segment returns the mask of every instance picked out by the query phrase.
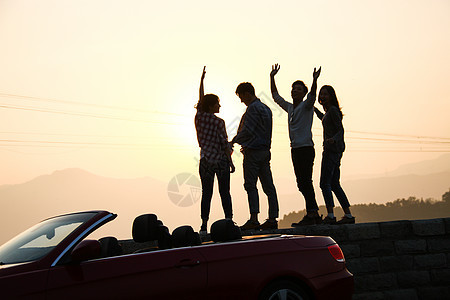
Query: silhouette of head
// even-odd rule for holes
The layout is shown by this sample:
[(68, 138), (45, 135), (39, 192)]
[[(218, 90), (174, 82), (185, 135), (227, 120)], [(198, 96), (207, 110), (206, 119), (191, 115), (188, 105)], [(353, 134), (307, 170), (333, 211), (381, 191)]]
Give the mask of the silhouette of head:
[(248, 82), (244, 82), (244, 83), (239, 84), (236, 90), (236, 93), (241, 100), (241, 102), (246, 103), (244, 104), (248, 105), (256, 98), (255, 91), (255, 90), (252, 84)]
[(213, 94), (205, 94), (202, 99), (199, 100), (196, 107), (199, 111), (211, 113), (218, 113), (219, 111), (220, 106), (219, 102), (219, 98), (217, 95)]
[(307, 93), (308, 93), (308, 89), (303, 81), (299, 80), (296, 80), (292, 85), (291, 95), (294, 100), (302, 100)]
[(333, 87), (329, 85), (324, 85), (320, 90), (318, 98), (318, 102), (325, 108), (328, 109), (330, 106), (334, 106), (340, 110), (341, 110), (339, 104), (336, 94), (336, 93)]

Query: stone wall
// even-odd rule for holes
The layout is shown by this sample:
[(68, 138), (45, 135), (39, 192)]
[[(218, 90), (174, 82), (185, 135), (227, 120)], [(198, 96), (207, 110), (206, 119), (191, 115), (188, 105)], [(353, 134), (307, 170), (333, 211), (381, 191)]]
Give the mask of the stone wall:
[(369, 223), (346, 225), (320, 225), (286, 229), (276, 231), (287, 234), (324, 235), (331, 236), (341, 247), (345, 255), (348, 269), (355, 277), (355, 293), (353, 299), (450, 299), (450, 218), (439, 219)]
[[(353, 299), (357, 300), (368, 299), (406, 299), (410, 300), (419, 299), (450, 299), (450, 218), (443, 219), (413, 220), (355, 224), (349, 225), (317, 225), (267, 231), (262, 233), (271, 233), (330, 236), (339, 244), (343, 251), (346, 259), (347, 267), (354, 276), (355, 282), (355, 293)], [(130, 241), (122, 241), (122, 246), (130, 253), (144, 246)], [(153, 242), (143, 245), (147, 247), (155, 247), (157, 243)], [(210, 240), (208, 235), (204, 240)]]

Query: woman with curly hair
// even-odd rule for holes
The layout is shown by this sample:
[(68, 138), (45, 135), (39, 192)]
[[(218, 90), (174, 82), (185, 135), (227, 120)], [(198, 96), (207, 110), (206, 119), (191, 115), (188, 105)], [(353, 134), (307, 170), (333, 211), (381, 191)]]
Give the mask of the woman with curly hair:
[(219, 97), (214, 94), (208, 94), (204, 95), (204, 80), (206, 72), (204, 66), (201, 78), (198, 102), (196, 106), (197, 112), (195, 116), (195, 125), (199, 147), (201, 148), (199, 170), (202, 186), (201, 213), (202, 224), (200, 231), (201, 234), (206, 234), (207, 230), (207, 223), (209, 218), (211, 202), (213, 192), (214, 178), (217, 175), (220, 195), (225, 216), (228, 219), (232, 219), (232, 207), (230, 191), (230, 173), (234, 172), (235, 168), (231, 159), (231, 149), (229, 144), (224, 120), (214, 115), (220, 111)]

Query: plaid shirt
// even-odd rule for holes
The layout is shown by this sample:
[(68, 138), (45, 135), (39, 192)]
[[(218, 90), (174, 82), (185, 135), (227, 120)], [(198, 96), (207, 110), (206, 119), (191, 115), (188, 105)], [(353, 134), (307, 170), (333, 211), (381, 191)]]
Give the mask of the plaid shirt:
[(195, 117), (195, 125), (197, 133), (197, 138), (201, 152), (201, 158), (206, 158), (208, 162), (212, 163), (227, 159), (225, 150), (229, 149), (228, 138), (224, 120), (211, 113), (202, 112), (197, 110)]

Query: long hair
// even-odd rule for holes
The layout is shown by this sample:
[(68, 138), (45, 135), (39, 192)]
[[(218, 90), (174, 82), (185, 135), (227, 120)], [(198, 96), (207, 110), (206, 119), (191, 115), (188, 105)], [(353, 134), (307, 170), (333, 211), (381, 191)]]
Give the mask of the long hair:
[(217, 95), (213, 94), (206, 94), (201, 98), (195, 106), (196, 109), (202, 112), (209, 112), (211, 107), (217, 103), (219, 102), (219, 98)]
[(336, 93), (333, 87), (329, 85), (326, 85), (322, 86), (321, 90), (324, 89), (327, 91), (330, 96), (330, 105), (336, 106), (335, 107), (339, 110), (341, 117), (342, 118), (343, 118), (343, 114), (337, 98)]

